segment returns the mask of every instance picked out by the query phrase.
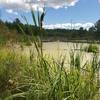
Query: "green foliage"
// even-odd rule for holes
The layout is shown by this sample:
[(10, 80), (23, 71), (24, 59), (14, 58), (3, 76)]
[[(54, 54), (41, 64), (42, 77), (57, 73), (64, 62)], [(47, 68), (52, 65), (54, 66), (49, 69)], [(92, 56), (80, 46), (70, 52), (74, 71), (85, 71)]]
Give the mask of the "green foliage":
[(97, 33), (100, 33), (100, 20), (99, 20), (95, 23), (95, 27), (97, 31)]
[[(24, 62), (22, 61), (24, 61), (23, 58), (25, 59), (24, 55), (22, 58), (19, 54), (16, 53), (16, 54), (12, 51), (14, 50), (8, 50), (10, 49), (7, 50), (3, 49), (1, 50), (0, 51), (0, 99), (4, 99), (4, 97), (6, 97), (10, 95), (11, 95), (11, 90), (16, 87), (16, 83), (18, 78), (19, 78), (20, 74), (19, 76), (20, 70), (21, 67)], [(19, 63), (22, 62), (23, 62), (23, 63)]]
[[(23, 18), (26, 22), (26, 24), (23, 24), (17, 17), (12, 23), (10, 22), (5, 22), (1, 21), (0, 24), (0, 34), (3, 34), (5, 38), (6, 36), (9, 42), (9, 39), (16, 39), (18, 42), (19, 37), (21, 37), (21, 36), (26, 34), (26, 36), (30, 36), (35, 35), (33, 36), (38, 36), (42, 37), (42, 40), (47, 41), (54, 41), (58, 40), (63, 41), (73, 41), (78, 40), (82, 42), (83, 40), (92, 41), (97, 40), (95, 41), (100, 40), (100, 36), (99, 32), (100, 28), (99, 30), (100, 25), (98, 24), (100, 24), (99, 19), (95, 24), (95, 26), (90, 27), (89, 30), (87, 30), (81, 27), (82, 28), (75, 30), (77, 29), (70, 29), (72, 30), (68, 29), (45, 29), (45, 32), (43, 31), (44, 32), (40, 32), (41, 27), (43, 26), (43, 22), (45, 15), (45, 10), (43, 13), (39, 13), (38, 11), (37, 15), (38, 15), (36, 18), (36, 14), (35, 16), (34, 11), (31, 11), (32, 15), (33, 23), (33, 25), (30, 25), (24, 15)], [(19, 28), (19, 24), (20, 25), (22, 29)], [(22, 30), (23, 28), (23, 30), (25, 34), (23, 34)], [(42, 36), (41, 34), (42, 33)]]
[(83, 49), (87, 52), (98, 53), (99, 51), (99, 47), (98, 46), (93, 44), (89, 44), (89, 46), (87, 46)]
[(1, 35), (0, 36), (0, 46), (5, 45), (7, 40), (7, 38)]

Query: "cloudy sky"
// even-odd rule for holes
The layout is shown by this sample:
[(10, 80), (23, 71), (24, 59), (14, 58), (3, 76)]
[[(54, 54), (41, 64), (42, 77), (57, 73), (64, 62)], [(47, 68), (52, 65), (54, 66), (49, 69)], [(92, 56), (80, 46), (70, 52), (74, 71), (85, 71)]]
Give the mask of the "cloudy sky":
[(21, 15), (25, 15), (30, 23), (32, 24), (30, 10), (30, 2), (32, 7), (35, 11), (38, 9), (41, 11), (42, 11), (42, 7), (45, 6), (46, 8), (45, 25), (43, 25), (47, 28), (71, 28), (71, 27), (75, 28), (79, 28), (81, 26), (85, 27), (83, 28), (88, 28), (94, 24), (99, 18), (100, 20), (100, 12), (99, 14), (100, 8), (100, 0), (0, 0), (0, 18), (4, 20), (12, 21), (13, 20), (17, 17), (18, 17), (24, 22), (21, 17)]

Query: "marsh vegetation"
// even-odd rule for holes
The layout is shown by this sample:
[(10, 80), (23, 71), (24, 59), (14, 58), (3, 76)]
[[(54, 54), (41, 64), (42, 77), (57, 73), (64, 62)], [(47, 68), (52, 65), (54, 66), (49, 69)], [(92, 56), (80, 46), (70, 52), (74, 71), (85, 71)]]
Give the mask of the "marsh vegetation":
[[(16, 35), (16, 31), (14, 35), (9, 35), (10, 33), (5, 32), (4, 40), (1, 39), (0, 41), (8, 40), (10, 41), (5, 42), (1, 42), (0, 49), (0, 100), (99, 100), (100, 98), (100, 54), (99, 46), (96, 44), (78, 43), (76, 44), (64, 42), (63, 43), (58, 41), (59, 42), (44, 43), (42, 42), (44, 29), (42, 29), (42, 26), (41, 21), (43, 21), (44, 13), (44, 11), (40, 16), (38, 12), (38, 25), (36, 21), (33, 10), (32, 12), (32, 16), (35, 27), (35, 32), (32, 31), (33, 34), (29, 35), (26, 34), (22, 24), (18, 22), (18, 28), (17, 32), (20, 28), (21, 33), (23, 33), (23, 35)], [(27, 24), (28, 30), (31, 30), (28, 23)], [(19, 41), (15, 42), (17, 41), (15, 40), (21, 40)], [(8, 27), (3, 27), (6, 28)], [(17, 36), (22, 36), (20, 37)], [(27, 44), (28, 46), (25, 45)]]
[[(100, 64), (99, 53), (96, 53), (92, 52), (92, 54), (88, 54), (88, 52), (84, 52), (77, 48), (81, 48), (81, 44), (73, 44), (69, 43), (70, 49), (61, 49), (67, 52), (66, 53), (62, 55), (59, 54), (59, 55), (49, 51), (51, 47), (51, 51), (53, 47), (52, 45), (54, 45), (55, 52), (57, 53), (61, 48), (60, 46), (60, 49), (56, 48), (54, 44), (50, 43), (45, 44), (45, 49), (47, 52), (43, 51), (45, 52), (44, 56), (36, 55), (34, 48), (32, 52), (32, 47), (29, 49), (24, 49), (23, 47), (23, 51), (17, 48), (17, 51), (14, 47), (10, 48), (6, 47), (2, 47), (0, 50), (0, 96), (1, 100), (33, 100), (31, 99), (40, 100), (90, 100), (99, 100), (100, 96), (100, 88), (99, 90), (100, 84)], [(26, 55), (26, 50), (30, 50), (29, 51), (28, 55)], [(69, 48), (67, 43), (66, 47)], [(88, 58), (86, 58), (86, 55), (88, 55)], [(51, 46), (48, 48), (47, 45)], [(72, 47), (74, 48), (72, 50), (71, 46)], [(58, 43), (56, 43), (57, 47)], [(49, 52), (49, 56), (48, 53), (48, 51)], [(52, 56), (50, 56), (51, 53)]]

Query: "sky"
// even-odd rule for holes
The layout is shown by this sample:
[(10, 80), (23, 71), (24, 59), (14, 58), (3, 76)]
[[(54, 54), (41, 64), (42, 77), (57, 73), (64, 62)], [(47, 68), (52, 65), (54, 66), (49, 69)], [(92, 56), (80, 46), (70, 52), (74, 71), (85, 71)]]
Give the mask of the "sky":
[(42, 13), (42, 8), (45, 4), (46, 8), (46, 14), (44, 23), (44, 27), (47, 28), (53, 29), (54, 28), (63, 28), (67, 29), (72, 27), (78, 29), (76, 28), (83, 27), (87, 29), (92, 26), (96, 21), (100, 19), (100, 12), (99, 14), (100, 8), (100, 0), (0, 0), (0, 18), (4, 20), (5, 21), (12, 21), (16, 18), (18, 17), (23, 22), (24, 22), (21, 16), (21, 15), (25, 15), (28, 20), (30, 24), (32, 24), (32, 20), (30, 12), (30, 8), (28, 4), (31, 3), (32, 5), (32, 7), (36, 12), (38, 8)]

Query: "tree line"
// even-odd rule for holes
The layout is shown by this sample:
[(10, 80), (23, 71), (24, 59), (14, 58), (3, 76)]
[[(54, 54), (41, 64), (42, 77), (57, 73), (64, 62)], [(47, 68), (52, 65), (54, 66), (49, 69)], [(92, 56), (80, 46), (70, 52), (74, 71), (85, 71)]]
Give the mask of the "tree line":
[[(100, 20), (97, 21), (94, 25), (95, 26), (90, 27), (89, 30), (87, 30), (82, 27), (81, 27), (78, 29), (43, 29), (42, 33), (38, 34), (38, 32), (35, 32), (39, 30), (33, 25), (23, 24), (17, 17), (13, 22), (7, 22), (7, 21), (5, 22), (1, 20), (0, 21), (0, 36), (6, 36), (6, 38), (10, 37), (15, 38), (13, 37), (18, 37), (18, 38), (24, 35), (23, 34), (27, 35), (25, 36), (30, 36), (30, 38), (33, 33), (35, 36), (38, 35), (43, 34), (43, 40), (49, 41), (50, 39), (51, 41), (58, 40), (62, 41), (71, 40), (100, 40)], [(24, 34), (21, 29), (21, 27), (24, 31)]]

